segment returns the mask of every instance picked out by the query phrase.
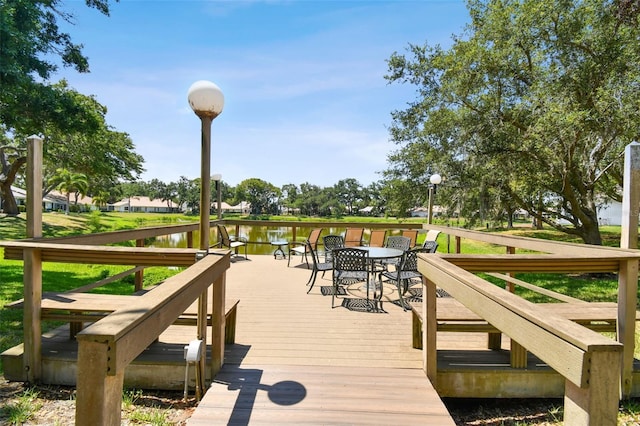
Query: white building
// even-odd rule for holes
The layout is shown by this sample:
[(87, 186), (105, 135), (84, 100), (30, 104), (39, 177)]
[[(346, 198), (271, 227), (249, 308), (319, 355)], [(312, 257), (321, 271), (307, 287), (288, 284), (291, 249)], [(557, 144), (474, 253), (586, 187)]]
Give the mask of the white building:
[(108, 205), (108, 211), (125, 212), (163, 213), (175, 213), (180, 211), (179, 206), (171, 201), (164, 201), (160, 199), (156, 199), (152, 200), (148, 197), (142, 196), (133, 196), (122, 200), (113, 204)]
[[(44, 196), (42, 201), (44, 211), (62, 211), (66, 210), (67, 201), (66, 194), (62, 194), (61, 192), (53, 190), (45, 196)], [(26, 190), (12, 186), (11, 189), (17, 205), (26, 205)], [(85, 211), (93, 208), (91, 197), (79, 197), (77, 203), (81, 210)], [(75, 204), (75, 195), (72, 194), (70, 198), (71, 207)], [(0, 206), (3, 204), (1, 199), (0, 201)]]

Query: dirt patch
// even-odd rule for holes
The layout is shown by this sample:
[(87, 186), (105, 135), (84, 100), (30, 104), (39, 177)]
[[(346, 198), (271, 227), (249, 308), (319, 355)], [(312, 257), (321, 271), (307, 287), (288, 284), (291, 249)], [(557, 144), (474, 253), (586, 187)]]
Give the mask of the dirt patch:
[[(1, 379), (0, 384), (0, 424), (8, 424), (8, 407), (17, 404), (24, 392), (29, 389), (38, 394), (31, 404), (34, 408), (32, 417), (23, 424), (28, 425), (40, 425), (73, 426), (75, 422), (75, 387), (38, 385), (33, 387), (26, 386), (22, 383), (11, 382)], [(184, 402), (182, 392), (150, 391), (134, 392), (134, 396), (129, 398), (132, 404), (123, 404), (122, 419), (122, 425), (145, 424), (152, 424), (140, 419), (163, 419), (164, 423), (153, 423), (160, 424), (183, 426), (192, 414), (196, 404), (192, 394), (188, 401)]]

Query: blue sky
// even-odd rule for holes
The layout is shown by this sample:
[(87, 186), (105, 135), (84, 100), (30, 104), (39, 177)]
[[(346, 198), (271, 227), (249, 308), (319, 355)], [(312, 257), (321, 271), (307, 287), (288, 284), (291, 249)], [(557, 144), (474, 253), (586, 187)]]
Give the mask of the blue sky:
[(67, 0), (62, 7), (75, 15), (75, 26), (62, 26), (76, 43), (82, 43), (92, 72), (84, 75), (62, 67), (56, 77), (67, 79), (73, 88), (96, 99), (108, 108), (107, 123), (117, 130), (128, 133), (145, 161), (142, 180), (176, 181), (182, 176), (192, 179), (200, 177), (200, 122), (187, 104), (187, 90), (196, 80), (209, 80), (219, 85), (226, 99), (223, 113), (213, 121), (211, 173), (222, 173), (222, 180), (234, 186), (247, 178), (258, 178), (276, 185), (310, 183), (324, 187), (352, 177), (365, 186), (381, 178), (379, 172), (387, 168), (387, 155), (398, 147), (388, 140), (392, 112), (415, 99), (415, 87), (386, 83), (387, 60), (393, 52), (405, 53), (408, 44), (450, 45), (452, 34), (460, 34), (469, 18), (463, 0), (379, 1), (284, 1), (123, 0), (113, 4), (110, 18), (86, 7), (81, 0)]

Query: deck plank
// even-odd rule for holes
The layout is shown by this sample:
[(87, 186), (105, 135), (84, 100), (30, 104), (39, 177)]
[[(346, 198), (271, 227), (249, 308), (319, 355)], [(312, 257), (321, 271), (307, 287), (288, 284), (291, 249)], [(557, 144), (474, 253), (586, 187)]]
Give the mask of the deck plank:
[[(228, 346), (225, 352), (225, 364), (187, 424), (191, 426), (215, 424), (294, 424), (298, 425), (315, 424), (407, 424), (453, 425), (454, 423), (441, 400), (422, 370), (421, 351), (411, 348), (411, 314), (391, 302), (396, 295), (390, 286), (385, 291), (384, 313), (357, 312), (343, 307), (331, 308), (331, 296), (322, 296), (321, 287), (331, 285), (331, 273), (318, 277), (316, 284), (308, 295), (305, 284), (311, 272), (302, 264), (292, 262), (291, 266), (270, 256), (254, 256), (248, 261), (236, 260), (227, 274), (227, 297), (240, 299), (235, 345)], [(358, 285), (350, 287), (350, 296), (363, 297)]]
[(238, 366), (225, 365), (189, 420), (187, 425), (216, 424), (324, 424), (421, 424), (450, 425), (454, 424), (432, 386), (421, 371), (410, 369), (381, 369), (366, 367), (278, 366), (271, 365), (261, 366), (250, 365)]

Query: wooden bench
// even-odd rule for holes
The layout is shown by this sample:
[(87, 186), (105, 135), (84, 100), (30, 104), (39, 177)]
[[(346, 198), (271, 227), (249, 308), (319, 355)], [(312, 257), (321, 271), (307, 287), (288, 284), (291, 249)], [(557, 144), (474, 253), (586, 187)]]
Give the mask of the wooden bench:
[[(70, 323), (70, 337), (74, 338), (77, 333), (82, 330), (85, 322), (91, 323), (99, 320), (119, 309), (124, 308), (131, 304), (132, 299), (140, 296), (150, 290), (147, 289), (134, 295), (113, 295), (89, 293), (43, 293), (41, 305), (41, 320), (64, 321)], [(238, 299), (225, 301), (225, 344), (235, 344), (235, 339)], [(197, 322), (198, 303), (194, 302), (174, 323), (174, 325), (184, 325), (195, 326)], [(11, 308), (22, 308), (24, 302), (20, 300), (4, 306)], [(207, 325), (212, 326), (211, 315), (207, 315)]]
[[(500, 331), (452, 297), (440, 297), (436, 299), (437, 305), (437, 331), (448, 332), (483, 332), (489, 334), (488, 348), (493, 349), (500, 349)], [(597, 302), (593, 303), (581, 302), (557, 303), (545, 303), (535, 304), (554, 314), (561, 316), (595, 331), (602, 332), (615, 332), (618, 312), (617, 304), (610, 302)], [(409, 302), (412, 313), (412, 347), (422, 350), (422, 302)], [(640, 320), (640, 313), (636, 311), (636, 320)]]

